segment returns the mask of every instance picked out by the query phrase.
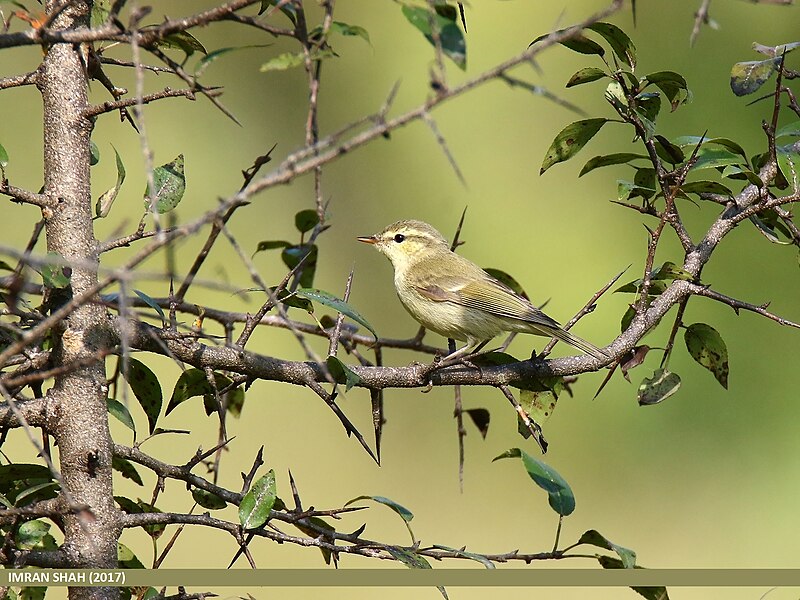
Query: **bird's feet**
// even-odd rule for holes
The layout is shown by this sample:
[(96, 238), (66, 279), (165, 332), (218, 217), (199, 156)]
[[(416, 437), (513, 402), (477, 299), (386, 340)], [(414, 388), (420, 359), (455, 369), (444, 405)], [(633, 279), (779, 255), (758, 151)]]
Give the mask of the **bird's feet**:
[(462, 365), (470, 369), (481, 371), (481, 367), (471, 360), (484, 353), (477, 352), (464, 356), (455, 356), (451, 355), (443, 357), (437, 354), (434, 358), (432, 362), (428, 364), (412, 363), (414, 366), (418, 366), (421, 370), (420, 375), (421, 380), (425, 382), (425, 386), (422, 390), (423, 394), (429, 392), (433, 386), (431, 375), (438, 370), (449, 367), (458, 365)]

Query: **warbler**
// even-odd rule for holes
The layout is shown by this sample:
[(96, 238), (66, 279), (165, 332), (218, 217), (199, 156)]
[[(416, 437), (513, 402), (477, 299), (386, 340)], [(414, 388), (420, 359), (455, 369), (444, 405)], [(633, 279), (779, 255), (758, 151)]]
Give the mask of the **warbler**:
[(432, 225), (416, 220), (401, 220), (390, 225), (377, 234), (356, 238), (362, 242), (371, 244), (389, 259), (394, 268), (394, 285), (400, 301), (413, 318), (426, 328), (445, 337), (466, 342), (465, 346), (447, 356), (444, 360), (452, 360), (479, 350), (489, 341), (503, 332), (520, 332), (556, 338), (600, 360), (607, 361), (609, 357), (599, 348), (563, 329), (556, 321), (474, 263), (450, 250), (447, 240)]

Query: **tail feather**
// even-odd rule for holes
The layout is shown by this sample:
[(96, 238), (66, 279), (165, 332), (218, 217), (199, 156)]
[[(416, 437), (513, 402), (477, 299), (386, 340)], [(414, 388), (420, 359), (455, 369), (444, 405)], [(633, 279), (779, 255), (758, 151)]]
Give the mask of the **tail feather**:
[(602, 361), (608, 360), (610, 357), (605, 352), (589, 342), (561, 328), (553, 328), (548, 332), (553, 336), (566, 343)]

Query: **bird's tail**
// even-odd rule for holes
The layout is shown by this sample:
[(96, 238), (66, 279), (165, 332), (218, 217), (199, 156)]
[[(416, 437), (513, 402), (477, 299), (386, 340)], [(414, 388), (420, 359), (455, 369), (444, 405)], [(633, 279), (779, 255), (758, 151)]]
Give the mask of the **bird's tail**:
[(559, 327), (549, 329), (548, 333), (554, 337), (602, 361), (606, 361), (610, 358), (606, 353), (587, 341)]

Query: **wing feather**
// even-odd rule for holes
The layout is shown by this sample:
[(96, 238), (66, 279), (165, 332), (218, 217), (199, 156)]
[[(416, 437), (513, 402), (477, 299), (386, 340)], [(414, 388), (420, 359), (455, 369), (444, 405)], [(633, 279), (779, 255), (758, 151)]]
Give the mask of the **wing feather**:
[(436, 284), (429, 283), (425, 286), (417, 287), (418, 292), (429, 299), (439, 302), (451, 302), (466, 307), (480, 310), (493, 315), (520, 320), (538, 326), (555, 329), (559, 327), (559, 323), (547, 315), (499, 281), (486, 274), (480, 280), (471, 280), (457, 276), (440, 276), (436, 278)]

